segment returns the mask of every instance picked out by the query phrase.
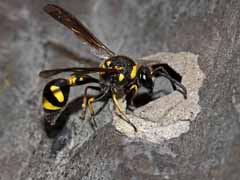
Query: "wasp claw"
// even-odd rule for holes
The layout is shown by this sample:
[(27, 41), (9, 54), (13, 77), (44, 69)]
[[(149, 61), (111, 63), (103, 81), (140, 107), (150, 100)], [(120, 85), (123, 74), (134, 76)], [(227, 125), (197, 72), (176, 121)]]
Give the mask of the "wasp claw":
[(95, 127), (96, 129), (98, 127), (96, 121), (95, 122), (95, 117), (93, 117), (92, 116), (91, 121)]
[(94, 132), (96, 132), (96, 128), (94, 124), (95, 123), (90, 122), (91, 128), (92, 128)]
[(94, 132), (96, 132), (97, 126), (95, 119), (91, 118), (90, 121), (91, 128), (92, 128)]

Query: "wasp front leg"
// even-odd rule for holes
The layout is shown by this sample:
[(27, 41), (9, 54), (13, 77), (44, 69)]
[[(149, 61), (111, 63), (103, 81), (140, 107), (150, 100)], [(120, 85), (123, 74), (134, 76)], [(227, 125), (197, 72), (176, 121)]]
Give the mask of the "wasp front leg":
[(135, 132), (137, 132), (137, 128), (136, 127), (129, 119), (124, 112), (124, 111), (119, 102), (117, 98), (117, 95), (115, 90), (112, 90), (112, 99), (115, 106), (118, 110), (120, 114), (119, 114), (122, 118), (122, 119), (132, 126)]
[[(181, 84), (182, 77), (173, 69), (169, 66), (166, 64), (157, 64), (152, 67), (153, 69), (152, 76), (155, 77), (162, 76), (168, 79), (171, 83), (174, 90), (178, 90), (179, 92), (183, 94), (184, 98), (187, 99), (187, 90), (185, 86)], [(180, 90), (176, 87), (178, 87), (182, 90)]]
[(135, 84), (132, 84), (127, 88), (126, 93), (126, 97), (127, 105), (126, 109), (132, 111), (134, 110), (134, 107), (133, 100), (137, 93), (139, 88), (137, 84), (133, 83)]

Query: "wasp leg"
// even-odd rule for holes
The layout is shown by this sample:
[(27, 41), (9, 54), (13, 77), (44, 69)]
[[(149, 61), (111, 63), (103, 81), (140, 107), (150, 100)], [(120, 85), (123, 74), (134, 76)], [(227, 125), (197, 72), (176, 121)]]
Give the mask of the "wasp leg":
[(166, 68), (159, 66), (161, 67), (156, 68), (152, 73), (153, 76), (162, 76), (166, 78), (171, 81), (172, 85), (175, 90), (177, 89), (176, 86), (180, 87), (182, 90), (183, 91), (179, 90), (177, 91), (180, 91), (183, 95), (186, 100), (187, 98), (187, 90), (185, 86), (181, 84), (182, 83), (178, 81), (169, 75), (169, 73), (164, 69)]
[[(103, 89), (99, 87), (93, 86), (88, 86), (87, 88), (86, 86), (85, 93), (85, 97), (84, 95), (85, 102), (87, 105), (91, 115), (91, 125), (93, 129), (97, 128), (97, 124), (95, 120), (95, 114), (93, 106), (93, 103), (101, 100), (107, 95), (108, 91), (108, 90)], [(100, 93), (98, 95), (89, 97), (87, 95), (87, 91), (88, 89), (92, 89), (100, 91)], [(85, 116), (86, 109), (85, 107), (84, 118)], [(86, 106), (85, 104), (84, 106)]]
[(112, 98), (115, 105), (120, 113), (121, 116), (124, 121), (125, 121), (133, 127), (135, 132), (137, 132), (137, 128), (136, 127), (128, 118), (125, 114), (117, 99), (116, 94), (115, 92), (112, 92)]
[[(71, 84), (71, 86), (82, 85), (90, 83), (98, 83), (98, 84), (100, 83), (99, 80), (88, 75), (82, 75), (79, 73), (74, 73), (69, 79), (69, 84)], [(85, 115), (87, 106), (87, 89), (92, 87), (90, 86), (86, 88), (85, 91), (83, 98), (82, 107), (82, 112), (81, 119), (85, 119)], [(96, 91), (97, 90), (99, 91), (102, 90), (98, 87), (95, 87), (94, 85)]]
[(83, 95), (82, 109), (82, 113), (81, 118), (84, 119), (85, 119), (86, 111), (87, 109), (88, 101), (90, 98), (88, 96), (88, 90), (91, 89), (101, 92), (101, 88), (100, 87), (92, 86), (88, 86), (85, 88), (84, 97)]
[(126, 94), (127, 106), (126, 110), (127, 109), (133, 111), (134, 109), (133, 110), (134, 105), (133, 104), (133, 100), (135, 96), (138, 91), (138, 85), (136, 84), (131, 84), (128, 88), (126, 92), (127, 96)]

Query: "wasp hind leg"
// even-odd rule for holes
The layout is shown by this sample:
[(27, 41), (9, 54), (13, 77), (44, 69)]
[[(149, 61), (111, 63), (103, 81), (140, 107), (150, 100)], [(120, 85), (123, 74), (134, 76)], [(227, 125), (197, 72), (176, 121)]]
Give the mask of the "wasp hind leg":
[[(102, 88), (94, 86), (87, 86), (85, 90), (85, 94), (83, 98), (83, 105), (82, 103), (83, 111), (82, 118), (86, 119), (85, 118), (86, 112), (87, 107), (89, 109), (91, 117), (90, 122), (91, 125), (94, 131), (97, 128), (97, 124), (95, 120), (95, 113), (93, 105), (93, 103), (99, 101), (103, 99), (108, 92), (108, 90), (103, 90)], [(88, 96), (88, 91), (89, 89), (96, 90), (100, 92), (98, 95), (94, 96)]]
[[(86, 113), (87, 108), (89, 107), (89, 102), (91, 105), (91, 101), (94, 101), (94, 96), (90, 97), (88, 94), (88, 90), (92, 89), (93, 90), (101, 92), (101, 88), (100, 87), (92, 86), (87, 86), (85, 89), (85, 90), (82, 103), (82, 108), (81, 119), (85, 119)], [(92, 98), (93, 98), (90, 102), (88, 101)]]
[[(87, 86), (85, 89), (85, 90), (82, 103), (82, 112), (80, 117), (81, 119), (85, 119), (87, 107), (89, 110), (91, 115), (91, 119), (90, 123), (93, 129), (95, 130), (95, 126), (96, 128), (97, 126), (95, 119), (95, 116), (94, 109), (92, 105), (93, 102), (100, 100), (104, 97), (106, 93), (101, 91), (103, 89), (98, 86)], [(73, 85), (81, 85), (89, 83), (95, 83), (99, 84), (100, 83), (99, 80), (88, 75), (85, 75), (83, 76), (77, 73), (74, 73), (69, 80), (69, 82)], [(89, 96), (87, 91), (91, 89), (100, 92), (99, 95), (95, 96)]]

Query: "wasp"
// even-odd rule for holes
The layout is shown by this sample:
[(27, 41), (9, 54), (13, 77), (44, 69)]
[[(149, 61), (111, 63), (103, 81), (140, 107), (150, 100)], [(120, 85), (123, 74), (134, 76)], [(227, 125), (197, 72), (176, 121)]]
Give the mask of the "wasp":
[[(73, 73), (67, 78), (59, 78), (48, 82), (43, 91), (43, 97), (42, 106), (44, 110), (54, 113), (62, 109), (66, 106), (71, 87), (85, 85), (93, 82), (96, 85), (88, 85), (85, 89), (82, 101), (82, 117), (85, 118), (86, 110), (88, 109), (91, 115), (91, 124), (93, 127), (97, 127), (93, 105), (95, 102), (110, 98), (119, 112), (123, 120), (127, 121), (137, 132), (137, 129), (133, 123), (129, 120), (125, 114), (124, 110), (118, 100), (124, 98), (127, 100), (127, 109), (132, 104), (134, 98), (138, 92), (140, 87), (146, 88), (150, 97), (153, 93), (154, 83), (154, 79), (163, 76), (169, 80), (175, 90), (179, 87), (184, 97), (187, 98), (187, 90), (181, 83), (181, 76), (172, 68), (166, 64), (157, 63), (149, 65), (137, 63), (137, 62), (128, 56), (116, 54), (111, 50), (89, 31), (87, 27), (71, 14), (59, 6), (54, 4), (49, 4), (44, 7), (45, 12), (73, 32), (80, 40), (98, 53), (101, 60), (98, 67), (78, 67), (44, 70), (39, 73), (39, 77), (47, 78), (65, 72)], [(98, 92), (96, 95), (89, 95), (89, 90), (94, 90)], [(93, 73), (99, 73), (99, 79), (90, 75)]]

